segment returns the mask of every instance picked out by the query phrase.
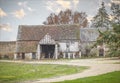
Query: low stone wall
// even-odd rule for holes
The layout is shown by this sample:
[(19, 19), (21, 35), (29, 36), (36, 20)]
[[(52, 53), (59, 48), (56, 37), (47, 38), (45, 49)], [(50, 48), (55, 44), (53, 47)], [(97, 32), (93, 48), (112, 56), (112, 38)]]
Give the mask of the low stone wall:
[(15, 51), (16, 46), (16, 42), (14, 41), (6, 41), (4, 42), (0, 42), (0, 59), (5, 59), (3, 58), (8, 59), (13, 59)]

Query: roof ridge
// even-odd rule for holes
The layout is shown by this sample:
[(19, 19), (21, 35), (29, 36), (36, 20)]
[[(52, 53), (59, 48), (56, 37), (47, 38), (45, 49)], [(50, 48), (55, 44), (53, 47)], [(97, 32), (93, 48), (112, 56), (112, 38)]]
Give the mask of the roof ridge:
[(78, 24), (62, 24), (58, 25), (54, 24), (55, 25), (18, 25), (21, 26), (81, 26)]

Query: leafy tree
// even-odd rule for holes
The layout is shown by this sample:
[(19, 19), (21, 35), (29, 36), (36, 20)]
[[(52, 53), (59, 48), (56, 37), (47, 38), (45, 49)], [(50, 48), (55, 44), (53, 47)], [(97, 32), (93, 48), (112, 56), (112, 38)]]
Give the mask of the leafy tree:
[(77, 12), (72, 12), (72, 10), (68, 9), (64, 11), (60, 11), (58, 15), (57, 15), (53, 13), (48, 16), (45, 22), (42, 23), (46, 25), (59, 24), (79, 24), (84, 27), (86, 27), (88, 23), (86, 16), (87, 18), (87, 16), (85, 12), (80, 12), (82, 13), (75, 11)]
[(119, 23), (120, 25), (120, 4), (111, 3), (111, 6), (112, 14), (111, 15), (113, 24), (114, 23)]
[(103, 43), (107, 45), (109, 49), (109, 51), (108, 51), (110, 56), (120, 56), (120, 24), (114, 24), (112, 25), (113, 29), (114, 30), (108, 30), (104, 32), (98, 31), (100, 32), (100, 36), (98, 37), (97, 44), (102, 44)]
[(110, 22), (109, 15), (108, 15), (104, 5), (104, 1), (103, 3), (102, 1), (101, 8), (99, 8), (97, 15), (93, 17), (92, 23), (92, 27), (97, 28), (105, 28), (103, 27), (108, 28), (110, 26)]
[(117, 11), (120, 11), (120, 5), (118, 5), (114, 3), (115, 4), (111, 3), (113, 4), (111, 7), (112, 15), (114, 15), (114, 18), (112, 20), (112, 28), (114, 29), (110, 30), (107, 30), (104, 32), (99, 31), (100, 35), (98, 38), (97, 43), (98, 44), (100, 44), (104, 43), (109, 47), (109, 51), (108, 51), (110, 56), (119, 56), (120, 58), (120, 22), (119, 24), (120, 20), (119, 22), (120, 18), (120, 12)]

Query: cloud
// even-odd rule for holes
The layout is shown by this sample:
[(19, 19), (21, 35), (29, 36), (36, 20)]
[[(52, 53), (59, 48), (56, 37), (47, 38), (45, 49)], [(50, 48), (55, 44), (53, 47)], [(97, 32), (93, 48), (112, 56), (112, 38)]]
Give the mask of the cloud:
[(52, 1), (47, 1), (46, 4), (46, 8), (50, 11), (57, 13), (59, 13), (61, 10), (72, 9), (76, 10), (77, 6), (78, 6), (79, 0), (54, 0)]
[(62, 7), (66, 9), (71, 8), (71, 2), (66, 0), (57, 0), (56, 3), (60, 5)]
[(56, 13), (58, 13), (62, 10), (60, 8), (57, 8)]
[(53, 12), (54, 12), (54, 11), (51, 6), (47, 6), (47, 9)]
[(26, 1), (22, 2), (18, 2), (18, 5), (22, 7), (24, 9), (26, 9), (31, 12), (35, 11), (35, 9), (32, 9), (29, 5), (28, 7), (28, 2)]
[(8, 31), (8, 32), (12, 30), (10, 24), (8, 23), (6, 24), (0, 24), (0, 29), (3, 30)]
[(79, 0), (73, 0), (74, 6), (74, 8), (76, 8), (79, 2)]
[(111, 0), (111, 2), (118, 4), (120, 4), (120, 0)]
[(73, 1), (65, 0), (57, 0), (55, 1), (47, 1), (46, 3), (46, 7), (48, 10), (53, 12), (58, 13), (62, 10), (69, 9), (71, 9), (71, 2)]
[(19, 9), (21, 10), (18, 10), (13, 13), (16, 18), (21, 19), (27, 14), (24, 12), (24, 9)]
[(7, 15), (0, 7), (0, 17), (2, 17), (7, 16)]
[(27, 8), (27, 9), (32, 12), (32, 11), (36, 11), (30, 7)]
[(21, 6), (22, 4), (22, 2), (18, 2), (18, 5)]
[(45, 4), (47, 5), (46, 8), (51, 11), (54, 12), (53, 8), (55, 5), (55, 3), (53, 3), (50, 1), (49, 1)]

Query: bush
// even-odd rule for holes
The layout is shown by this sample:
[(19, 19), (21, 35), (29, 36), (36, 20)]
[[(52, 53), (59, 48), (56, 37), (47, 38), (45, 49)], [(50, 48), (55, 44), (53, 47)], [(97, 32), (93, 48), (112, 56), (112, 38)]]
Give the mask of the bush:
[(91, 49), (89, 56), (94, 57), (98, 56), (97, 55), (97, 48), (92, 48), (94, 49)]

